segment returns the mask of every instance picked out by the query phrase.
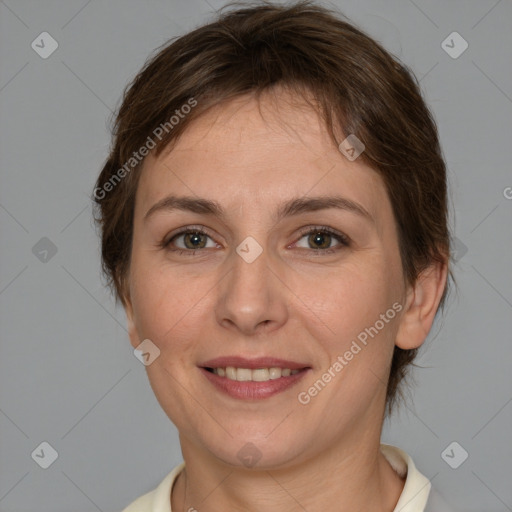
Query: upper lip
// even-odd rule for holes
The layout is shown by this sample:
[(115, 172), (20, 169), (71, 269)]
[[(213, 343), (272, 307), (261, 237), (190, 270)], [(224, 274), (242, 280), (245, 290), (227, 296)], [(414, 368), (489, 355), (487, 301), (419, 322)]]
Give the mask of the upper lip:
[(206, 368), (222, 368), (231, 367), (252, 369), (267, 368), (272, 368), (272, 367), (292, 370), (297, 369), (310, 368), (307, 364), (272, 357), (246, 358), (238, 356), (227, 356), (225, 357), (220, 357), (209, 360), (199, 365), (200, 366)]

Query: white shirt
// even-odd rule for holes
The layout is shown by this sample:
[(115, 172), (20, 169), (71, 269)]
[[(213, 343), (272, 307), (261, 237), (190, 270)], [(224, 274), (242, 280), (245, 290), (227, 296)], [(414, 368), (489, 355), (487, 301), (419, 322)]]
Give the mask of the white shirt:
[[(406, 476), (405, 485), (393, 512), (453, 512), (439, 494), (432, 489), (430, 481), (418, 471), (411, 457), (404, 451), (391, 445), (381, 444), (381, 451), (395, 471), (402, 477)], [(184, 461), (172, 470), (154, 490), (138, 498), (121, 512), (172, 512), (170, 496), (172, 487), (178, 475), (185, 466)]]

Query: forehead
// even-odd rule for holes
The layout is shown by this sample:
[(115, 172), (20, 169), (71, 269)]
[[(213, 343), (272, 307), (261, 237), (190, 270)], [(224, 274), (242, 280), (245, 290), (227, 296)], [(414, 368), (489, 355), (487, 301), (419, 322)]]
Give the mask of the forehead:
[(271, 92), (264, 91), (258, 100), (253, 93), (238, 97), (213, 107), (191, 123), (172, 149), (174, 153), (188, 151), (212, 150), (220, 145), (230, 152), (245, 152), (255, 156), (249, 148), (254, 145), (265, 146), (271, 149), (277, 145), (288, 146), (302, 144), (307, 151), (320, 155), (332, 144), (323, 122), (320, 118), (318, 112), (303, 98), (281, 89), (276, 89)]
[(137, 204), (145, 210), (168, 193), (210, 197), (234, 207), (244, 202), (263, 204), (295, 196), (341, 193), (363, 203), (373, 216), (378, 216), (377, 206), (387, 200), (384, 184), (379, 175), (360, 160), (350, 162), (331, 139), (323, 121), (315, 109), (301, 98), (283, 92), (261, 96), (259, 101), (251, 95), (238, 98), (213, 108), (192, 122), (173, 145), (170, 151), (163, 151), (156, 159), (151, 153), (145, 160), (137, 194)]

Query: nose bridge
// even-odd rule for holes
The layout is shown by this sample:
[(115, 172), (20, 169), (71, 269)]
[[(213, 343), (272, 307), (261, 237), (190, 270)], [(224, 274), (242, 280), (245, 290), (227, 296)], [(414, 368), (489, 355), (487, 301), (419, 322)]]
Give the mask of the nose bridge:
[(269, 277), (271, 260), (270, 255), (269, 248), (262, 245), (255, 238), (248, 236), (237, 247), (233, 259), (233, 269), (234, 279), (240, 281), (240, 285), (254, 287), (261, 290), (264, 293), (269, 283), (267, 282)]
[(232, 256), (231, 266), (232, 270), (229, 282), (231, 295), (239, 301), (239, 305), (245, 303), (247, 307), (255, 308), (258, 305), (270, 302), (272, 298), (269, 287), (271, 287), (270, 278), (272, 274), (270, 271), (269, 250), (261, 245), (252, 237), (248, 237), (243, 242), (239, 244)]
[(270, 266), (275, 263), (268, 249), (251, 237), (247, 237), (236, 248), (228, 259), (231, 272), (221, 282), (221, 290), (217, 312), (219, 322), (233, 324), (247, 333), (251, 332), (261, 324), (275, 323), (280, 324), (284, 319), (286, 313), (283, 298), (283, 286), (278, 286), (279, 280)]

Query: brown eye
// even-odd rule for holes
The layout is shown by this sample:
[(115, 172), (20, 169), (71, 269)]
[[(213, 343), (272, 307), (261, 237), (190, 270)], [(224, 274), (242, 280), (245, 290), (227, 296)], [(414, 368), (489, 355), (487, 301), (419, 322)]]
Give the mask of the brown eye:
[[(307, 247), (302, 246), (301, 248), (311, 249), (320, 253), (322, 252), (331, 253), (349, 245), (349, 240), (346, 236), (327, 227), (317, 227), (305, 230), (302, 234), (301, 239), (307, 237)], [(332, 243), (334, 239), (338, 244), (333, 247)]]
[(204, 248), (206, 243), (205, 238), (207, 237), (203, 233), (197, 232), (189, 232), (182, 234), (183, 238), (186, 248), (193, 249)]
[[(198, 250), (216, 246), (215, 243), (207, 233), (200, 228), (187, 228), (175, 234), (175, 235), (159, 244), (164, 249), (181, 254), (193, 255), (197, 249)], [(211, 240), (211, 244), (207, 246), (209, 238)]]
[(324, 249), (329, 248), (331, 242), (332, 236), (323, 232), (317, 232), (309, 235), (308, 239), (308, 243), (315, 249), (319, 248), (320, 249)]

